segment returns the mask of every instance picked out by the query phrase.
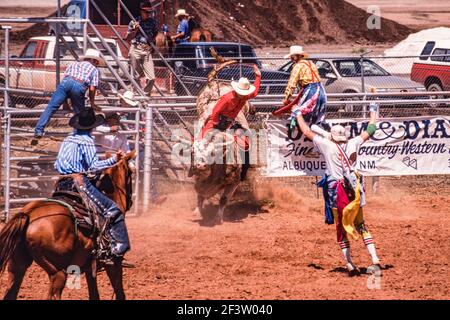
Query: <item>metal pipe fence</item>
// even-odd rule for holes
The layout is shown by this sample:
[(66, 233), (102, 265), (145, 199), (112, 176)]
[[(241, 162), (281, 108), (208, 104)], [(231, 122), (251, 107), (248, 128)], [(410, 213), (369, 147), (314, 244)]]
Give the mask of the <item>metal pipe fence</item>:
[[(206, 82), (206, 76), (215, 60), (204, 50), (202, 56), (154, 56), (157, 91), (147, 98), (133, 76), (126, 53), (122, 56), (108, 45), (98, 29), (88, 19), (46, 18), (0, 18), (0, 23), (51, 23), (62, 24), (78, 22), (83, 24), (83, 40), (74, 39), (84, 52), (89, 47), (103, 46), (103, 57), (116, 62), (108, 71), (101, 69), (101, 81), (107, 95), (97, 97), (96, 101), (104, 112), (119, 112), (129, 116), (122, 122), (131, 128), (120, 132), (129, 136), (129, 144), (137, 150), (135, 186), (134, 191), (136, 210), (142, 203), (144, 210), (151, 203), (152, 183), (157, 175), (168, 179), (187, 180), (187, 166), (173, 163), (172, 149), (174, 131), (183, 132), (186, 138), (191, 139), (194, 131), (194, 123), (197, 119), (197, 95)], [(11, 57), (8, 44), (10, 29), (5, 29), (5, 56), (0, 58), (0, 90), (4, 96), (0, 110), (2, 117), (1, 139), (2, 145), (0, 184), (3, 210), (8, 218), (12, 208), (29, 201), (49, 196), (57, 176), (53, 166), (61, 139), (71, 132), (67, 123), (71, 111), (67, 110), (57, 112), (48, 127), (48, 135), (54, 139), (44, 139), (46, 143), (38, 148), (30, 147), (29, 142), (38, 117), (59, 80), (58, 71), (52, 67), (60, 65), (61, 74), (68, 62), (77, 60), (60, 55), (50, 58)], [(414, 68), (414, 63), (449, 63), (450, 55), (403, 56), (389, 57), (370, 55), (313, 55), (309, 57), (314, 61), (322, 78), (322, 83), (327, 93), (328, 119), (341, 118), (364, 119), (368, 116), (367, 107), (373, 100), (380, 104), (380, 117), (408, 117), (433, 114), (450, 115), (450, 88), (426, 78)], [(290, 62), (277, 53), (269, 56), (258, 55), (247, 57), (242, 49), (244, 45), (239, 42), (238, 55), (224, 56), (228, 59), (237, 59), (240, 63), (220, 71), (217, 78), (226, 83), (243, 76), (254, 79), (251, 63), (257, 63), (262, 69), (262, 82), (260, 94), (250, 103), (256, 107), (257, 115), (249, 115), (250, 126), (258, 123), (260, 115), (266, 115), (280, 106), (290, 74)], [(140, 102), (140, 108), (120, 108), (117, 93), (119, 89), (134, 89), (140, 95), (135, 98)], [(88, 35), (88, 25), (99, 41), (95, 40)], [(56, 45), (62, 50), (64, 42), (56, 41)]]

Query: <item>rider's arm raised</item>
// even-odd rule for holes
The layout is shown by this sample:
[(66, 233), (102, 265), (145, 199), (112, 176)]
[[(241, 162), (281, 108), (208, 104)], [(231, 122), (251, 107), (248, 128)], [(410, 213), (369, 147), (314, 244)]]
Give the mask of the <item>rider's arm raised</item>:
[(248, 94), (248, 99), (250, 99), (254, 98), (258, 95), (260, 87), (261, 81), (261, 73), (259, 69), (256, 65), (254, 65), (255, 81), (254, 80), (255, 91), (249, 95)]

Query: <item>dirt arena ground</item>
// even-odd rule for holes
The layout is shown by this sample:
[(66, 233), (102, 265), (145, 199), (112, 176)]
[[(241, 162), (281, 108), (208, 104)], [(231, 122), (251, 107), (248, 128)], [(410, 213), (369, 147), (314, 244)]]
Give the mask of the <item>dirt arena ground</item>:
[[(342, 267), (341, 253), (335, 241), (334, 226), (324, 225), (322, 199), (318, 199), (311, 179), (303, 179), (294, 183), (272, 181), (260, 181), (256, 193), (240, 193), (227, 211), (226, 222), (220, 226), (211, 227), (203, 226), (198, 216), (191, 211), (195, 204), (193, 190), (184, 186), (172, 186), (171, 190), (177, 190), (163, 206), (127, 219), (133, 249), (126, 257), (137, 265), (137, 269), (127, 269), (125, 273), (125, 286), (128, 299), (450, 299), (450, 195), (448, 178), (417, 178), (381, 178), (381, 190), (375, 195), (368, 185), (368, 204), (365, 212), (366, 220), (374, 236), (383, 268), (380, 289), (368, 289), (368, 276), (349, 278)], [(46, 295), (48, 277), (34, 264), (28, 271), (20, 293), (20, 299), (43, 299)], [(351, 242), (355, 261), (362, 269), (371, 263), (361, 240)], [(65, 289), (63, 299), (87, 299), (87, 289), (83, 278), (80, 290)], [(99, 287), (103, 299), (111, 299), (112, 291), (104, 274), (99, 274)], [(6, 279), (4, 275), (0, 280), (0, 290), (4, 290)]]

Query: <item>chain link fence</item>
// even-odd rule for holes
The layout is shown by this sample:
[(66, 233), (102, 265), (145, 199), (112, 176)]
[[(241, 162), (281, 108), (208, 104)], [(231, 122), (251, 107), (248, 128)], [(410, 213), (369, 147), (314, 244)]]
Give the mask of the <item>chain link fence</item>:
[[(0, 181), (2, 187), (0, 198), (4, 209), (16, 207), (33, 198), (47, 197), (51, 195), (56, 175), (53, 165), (61, 141), (71, 130), (67, 123), (71, 113), (70, 104), (65, 104), (49, 124), (47, 136), (38, 146), (30, 146), (34, 126), (52, 94), (68, 63), (75, 61), (82, 51), (78, 39), (64, 37), (60, 45), (59, 70), (57, 66), (55, 52), (49, 50), (55, 46), (54, 37), (39, 37), (28, 42), (17, 57), (10, 56), (8, 68), (4, 51), (0, 57), (0, 105), (2, 114), (0, 139), (2, 144)], [(122, 132), (128, 135), (131, 148), (139, 146), (140, 164), (136, 181), (137, 191), (155, 192), (156, 186), (143, 186), (144, 162), (150, 163), (152, 181), (156, 181), (156, 176), (162, 180), (187, 181), (188, 165), (177, 162), (177, 155), (173, 155), (174, 131), (182, 132), (185, 138), (190, 139), (194, 136), (194, 123), (197, 118), (196, 97), (206, 83), (208, 73), (216, 62), (209, 52), (210, 45), (195, 42), (185, 56), (176, 51), (163, 62), (154, 54), (155, 74), (155, 85), (151, 98), (139, 97), (142, 108), (125, 110), (118, 109), (117, 92), (133, 86), (122, 69), (130, 70), (126, 52), (122, 52), (116, 41), (106, 40), (109, 51), (99, 39), (91, 39), (107, 58), (112, 50), (120, 59), (121, 66), (111, 60), (110, 67), (102, 69), (97, 104), (106, 111), (124, 113), (123, 123), (129, 127)], [(375, 99), (381, 106), (380, 117), (410, 117), (422, 115), (450, 115), (450, 73), (439, 71), (450, 64), (450, 55), (446, 52), (427, 56), (390, 57), (351, 55), (309, 55), (317, 67), (327, 94), (327, 118), (366, 118), (368, 114), (368, 104)], [(261, 127), (262, 119), (270, 112), (280, 107), (293, 64), (281, 54), (257, 55), (252, 49), (238, 43), (229, 53), (224, 45), (213, 45), (219, 54), (239, 62), (218, 72), (217, 79), (226, 83), (244, 76), (254, 81), (252, 64), (257, 64), (262, 72), (262, 85), (258, 97), (251, 102), (256, 108), (256, 114), (249, 116), (250, 127)], [(166, 67), (166, 63), (172, 67), (179, 79)], [(9, 194), (9, 203), (5, 203), (5, 193)], [(146, 143), (151, 145), (145, 154)], [(141, 79), (140, 86), (144, 86), (145, 79)], [(7, 93), (9, 102), (3, 100)], [(9, 84), (5, 84), (7, 75)], [(91, 42), (87, 47), (94, 47)]]

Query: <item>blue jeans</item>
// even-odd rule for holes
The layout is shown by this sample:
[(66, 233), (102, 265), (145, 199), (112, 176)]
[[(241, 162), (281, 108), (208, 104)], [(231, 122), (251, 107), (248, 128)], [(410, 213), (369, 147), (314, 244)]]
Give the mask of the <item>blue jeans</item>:
[(83, 184), (80, 188), (89, 198), (93, 202), (95, 203), (104, 218), (109, 219), (108, 231), (111, 244), (111, 253), (117, 257), (122, 257), (130, 248), (130, 244), (127, 229), (125, 223), (124, 215), (118, 207), (115, 202), (102, 193), (93, 185), (86, 176), (83, 176)]
[(85, 107), (85, 93), (88, 87), (84, 85), (69, 77), (65, 77), (57, 87), (49, 103), (44, 111), (41, 115), (39, 119), (35, 129), (35, 133), (41, 135), (44, 133), (44, 129), (48, 123), (50, 119), (59, 108), (63, 104), (65, 100), (71, 98), (72, 108), (76, 115), (81, 112)]

